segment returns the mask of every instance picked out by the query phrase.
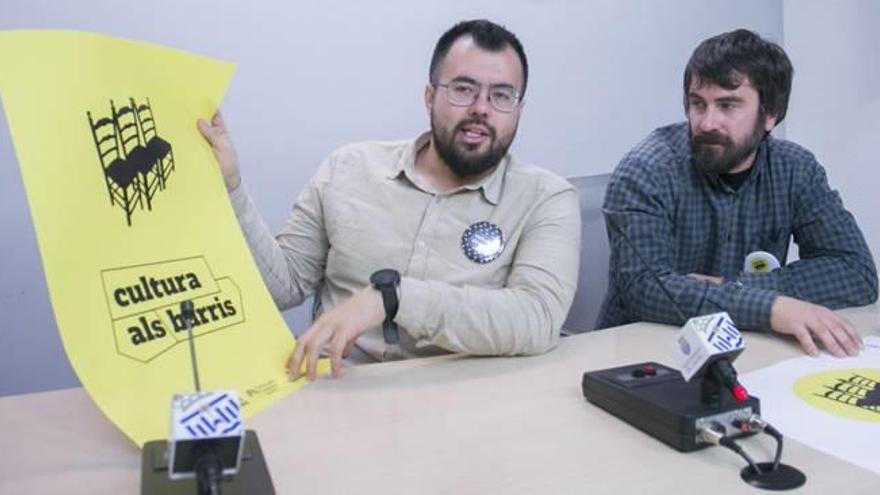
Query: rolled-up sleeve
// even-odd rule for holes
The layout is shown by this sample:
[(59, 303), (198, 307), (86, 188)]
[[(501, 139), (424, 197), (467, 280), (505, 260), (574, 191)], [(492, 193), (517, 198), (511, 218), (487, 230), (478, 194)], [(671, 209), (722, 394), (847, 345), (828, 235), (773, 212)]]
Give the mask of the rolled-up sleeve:
[(325, 162), (300, 195), (286, 224), (277, 236), (273, 236), (258, 212), (244, 184), (230, 192), (230, 200), (251, 253), (264, 281), (276, 304), (282, 310), (296, 306), (312, 295), (322, 279), (329, 245), (323, 222), (320, 187), (327, 179), (329, 164)]

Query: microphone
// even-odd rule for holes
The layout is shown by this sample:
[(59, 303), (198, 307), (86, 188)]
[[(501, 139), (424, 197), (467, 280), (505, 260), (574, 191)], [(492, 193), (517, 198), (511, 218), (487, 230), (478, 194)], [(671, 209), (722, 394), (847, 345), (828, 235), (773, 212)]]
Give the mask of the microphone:
[(168, 440), (156, 440), (148, 442), (143, 446), (142, 461), (141, 495), (152, 495), (195, 492), (200, 495), (221, 494), (221, 487), (229, 495), (274, 495), (275, 491), (256, 431), (244, 429), (241, 410), (242, 404), (236, 391), (232, 390), (201, 391), (193, 334), (195, 315), (193, 301), (182, 301), (180, 314), (187, 331), (195, 392), (174, 394), (171, 403), (171, 432)]
[[(745, 348), (745, 341), (728, 314), (724, 312), (688, 318), (688, 314), (678, 303), (667, 285), (647, 261), (615, 217), (617, 213), (603, 209), (610, 228), (620, 236), (635, 255), (684, 323), (676, 338), (676, 355), (681, 371), (656, 362), (646, 362), (586, 372), (582, 376), (582, 391), (587, 400), (680, 451), (687, 452), (710, 446), (713, 437), (705, 432), (715, 432), (724, 437), (735, 438), (753, 433), (733, 427), (734, 420), (741, 422), (760, 413), (760, 401), (755, 397), (750, 397), (737, 380), (736, 372), (731, 363)], [(729, 390), (731, 394), (721, 394), (723, 388)]]
[(688, 318), (664, 282), (643, 256), (615, 218), (616, 212), (603, 208), (603, 213), (613, 231), (621, 236), (673, 307), (681, 320), (686, 321), (677, 338), (677, 352), (680, 370), (686, 382), (695, 377), (709, 377), (700, 399), (706, 404), (717, 404), (719, 400), (717, 390), (721, 387), (727, 388), (737, 402), (744, 402), (748, 397), (748, 392), (737, 380), (737, 374), (731, 363), (742, 351), (745, 347), (744, 339), (727, 313), (723, 312)]
[[(681, 372), (654, 362), (642, 363), (583, 373), (582, 392), (587, 400), (681, 452), (688, 452), (712, 445), (720, 445), (740, 455), (749, 464), (739, 473), (745, 482), (756, 487), (775, 490), (797, 488), (805, 483), (807, 477), (795, 468), (779, 462), (782, 451), (782, 435), (760, 418), (760, 402), (757, 397), (750, 396), (738, 381), (736, 372), (731, 363), (745, 348), (744, 338), (726, 312), (687, 318), (668, 288), (642, 255), (614, 217), (615, 213), (603, 208), (609, 226), (622, 237), (660, 288), (682, 320), (686, 320), (676, 339), (676, 354)], [(765, 431), (777, 440), (777, 450), (774, 463), (756, 463), (736, 442), (736, 438)], [(734, 400), (720, 394), (722, 388), (729, 390)], [(699, 400), (695, 397), (699, 385)]]
[(228, 477), (237, 473), (241, 464), (243, 445), (243, 423), (240, 416), (240, 403), (235, 391), (220, 391), (174, 394), (172, 401), (172, 420), (171, 437), (168, 448), (168, 476), (173, 480), (197, 478), (198, 494), (219, 493), (219, 486), (224, 476)]
[(241, 406), (236, 392), (231, 390), (201, 392), (193, 335), (194, 307), (191, 300), (181, 302), (181, 314), (187, 329), (195, 393), (175, 394), (172, 399), (171, 417), (171, 436), (168, 449), (168, 477), (173, 480), (196, 478), (198, 495), (219, 494), (223, 477), (230, 477), (239, 471), (244, 447), (244, 430), (240, 412)]
[(738, 381), (736, 372), (731, 363), (745, 348), (744, 338), (725, 311), (713, 314), (694, 317), (688, 320), (682, 328), (678, 335), (675, 348), (680, 371), (686, 383), (695, 377), (702, 377), (701, 402), (710, 405), (718, 404), (720, 400), (719, 391), (722, 387), (729, 390), (734, 399), (741, 403), (748, 399), (748, 392)]

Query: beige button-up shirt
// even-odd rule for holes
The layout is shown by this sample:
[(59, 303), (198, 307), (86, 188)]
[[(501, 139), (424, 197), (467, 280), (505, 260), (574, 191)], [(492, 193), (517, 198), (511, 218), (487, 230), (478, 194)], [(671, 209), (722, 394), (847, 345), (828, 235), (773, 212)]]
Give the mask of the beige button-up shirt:
[[(339, 148), (328, 157), (297, 200), (286, 226), (273, 238), (257, 212), (244, 186), (230, 192), (231, 201), (260, 271), (279, 309), (293, 308), (315, 292), (318, 312), (332, 308), (368, 284), (371, 273), (387, 267), (401, 272), (400, 305), (395, 320), (401, 328), (399, 345), (386, 345), (380, 328), (370, 329), (357, 340), (354, 361), (398, 359), (450, 351), (483, 355), (541, 354), (555, 346), (575, 292), (579, 265), (580, 217), (577, 193), (567, 181), (541, 168), (521, 163), (508, 154), (491, 174), (478, 183), (440, 194), (421, 182), (415, 171), (416, 153), (429, 142), (429, 132), (412, 141), (358, 143)], [(462, 248), (462, 235), (469, 226), (484, 221), (498, 226), (503, 233), (504, 249), (495, 260), (482, 265), (470, 259)]]

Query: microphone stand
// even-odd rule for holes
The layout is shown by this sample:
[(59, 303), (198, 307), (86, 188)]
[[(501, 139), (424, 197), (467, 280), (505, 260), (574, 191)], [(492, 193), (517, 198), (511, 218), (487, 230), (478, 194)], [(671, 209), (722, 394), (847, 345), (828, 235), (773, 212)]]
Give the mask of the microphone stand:
[[(222, 467), (215, 445), (211, 442), (200, 446), (194, 450), (196, 479), (198, 495), (221, 495)], [(194, 384), (197, 393), (201, 392), (197, 361), (193, 335), (194, 305), (191, 300), (181, 301), (181, 314), (187, 330)]]
[[(172, 469), (169, 463), (169, 442), (165, 440), (148, 441), (143, 447), (141, 473), (141, 495), (192, 495), (194, 487), (198, 495), (221, 495), (221, 485), (225, 485), (227, 493), (255, 495), (274, 495), (275, 492), (258, 437), (253, 430), (247, 430), (242, 441), (241, 466), (236, 475), (224, 477), (224, 462), (229, 462), (228, 443), (224, 445), (223, 440), (202, 441), (192, 447), (191, 454), (184, 454), (192, 465), (192, 471), (195, 479), (171, 479), (169, 475)], [(193, 328), (195, 324), (194, 302), (187, 300), (180, 304), (181, 316), (186, 328), (191, 360), (193, 381), (197, 394), (201, 393), (201, 387), (194, 341)]]

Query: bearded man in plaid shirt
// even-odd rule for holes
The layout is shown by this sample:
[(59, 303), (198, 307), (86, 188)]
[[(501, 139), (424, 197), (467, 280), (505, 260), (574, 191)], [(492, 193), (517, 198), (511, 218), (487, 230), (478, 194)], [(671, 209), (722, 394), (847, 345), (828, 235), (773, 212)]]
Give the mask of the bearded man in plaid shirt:
[[(852, 214), (845, 209), (837, 192), (830, 188), (823, 168), (811, 153), (799, 145), (769, 135), (786, 115), (793, 70), (784, 49), (744, 29), (707, 39), (696, 48), (684, 73), (684, 102), (688, 122), (658, 128), (625, 156), (614, 172), (605, 197), (604, 208), (611, 250), (609, 290), (599, 318), (599, 328), (643, 320), (679, 325), (691, 316), (727, 310), (739, 328), (793, 335), (808, 354), (817, 355), (820, 346), (835, 356), (856, 355), (864, 344), (850, 322), (830, 310), (868, 304), (877, 300), (878, 284), (874, 261)], [(785, 264), (791, 238), (799, 248), (799, 260)]]

